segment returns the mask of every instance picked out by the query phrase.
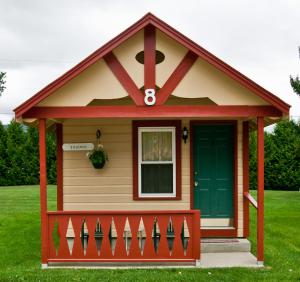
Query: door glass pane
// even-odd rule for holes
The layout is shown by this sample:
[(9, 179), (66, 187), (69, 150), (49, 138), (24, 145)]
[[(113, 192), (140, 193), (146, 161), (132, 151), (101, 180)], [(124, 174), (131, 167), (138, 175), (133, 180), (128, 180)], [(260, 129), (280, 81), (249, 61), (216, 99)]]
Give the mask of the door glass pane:
[(172, 132), (142, 132), (142, 160), (145, 161), (172, 161)]
[(142, 185), (141, 189), (142, 193), (173, 193), (173, 164), (142, 164), (141, 167)]

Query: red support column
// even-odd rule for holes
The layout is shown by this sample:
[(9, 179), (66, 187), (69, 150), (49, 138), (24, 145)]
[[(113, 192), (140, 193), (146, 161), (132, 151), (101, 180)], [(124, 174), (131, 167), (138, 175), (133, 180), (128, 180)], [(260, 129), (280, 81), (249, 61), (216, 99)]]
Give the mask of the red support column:
[(47, 232), (47, 183), (46, 160), (46, 119), (39, 119), (39, 144), (40, 166), (40, 199), (41, 221), (41, 259), (43, 265), (47, 264), (48, 239)]
[(155, 79), (155, 73), (156, 57), (155, 48), (156, 42), (155, 31), (155, 27), (151, 25), (149, 25), (144, 28), (144, 89), (152, 89), (156, 90), (155, 88), (156, 84)]
[(193, 243), (192, 241), (193, 247), (193, 257), (195, 258), (196, 262), (196, 266), (199, 266), (199, 261), (201, 258), (201, 240), (200, 221), (200, 211), (198, 210), (194, 210), (193, 219)]
[(57, 210), (62, 211), (63, 209), (63, 152), (62, 148), (63, 142), (63, 128), (62, 124), (57, 123), (56, 126), (56, 151), (57, 173)]
[[(249, 192), (249, 121), (245, 121), (244, 123), (243, 121), (243, 194)], [(243, 236), (248, 238), (249, 234), (249, 202), (247, 198), (243, 197), (243, 216), (244, 214), (243, 221)]]
[(258, 183), (257, 192), (257, 201), (258, 205), (257, 212), (257, 259), (258, 263), (262, 263), (264, 260), (264, 117), (258, 117), (257, 120), (257, 163), (258, 161), (257, 178)]

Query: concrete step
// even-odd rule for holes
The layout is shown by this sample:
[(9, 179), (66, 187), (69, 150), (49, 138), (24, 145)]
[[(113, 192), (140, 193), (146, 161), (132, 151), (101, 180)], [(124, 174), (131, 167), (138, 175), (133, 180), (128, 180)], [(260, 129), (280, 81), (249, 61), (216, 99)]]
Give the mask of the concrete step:
[(204, 238), (202, 239), (201, 240), (201, 252), (204, 253), (219, 253), (246, 252), (250, 252), (250, 248), (251, 248), (250, 242), (246, 239), (240, 238), (229, 238), (231, 239), (225, 238)]

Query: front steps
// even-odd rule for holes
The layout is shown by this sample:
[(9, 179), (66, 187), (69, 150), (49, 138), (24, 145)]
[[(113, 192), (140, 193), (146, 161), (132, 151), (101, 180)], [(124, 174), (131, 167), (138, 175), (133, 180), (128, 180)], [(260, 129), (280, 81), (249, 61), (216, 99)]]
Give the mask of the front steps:
[(241, 238), (204, 238), (202, 239), (201, 240), (201, 253), (231, 253), (250, 252), (251, 247), (250, 243), (247, 239)]
[(262, 267), (262, 265), (257, 263), (256, 257), (249, 251), (251, 247), (250, 243), (247, 239), (241, 238), (202, 238), (201, 241), (201, 268), (212, 268), (235, 267)]

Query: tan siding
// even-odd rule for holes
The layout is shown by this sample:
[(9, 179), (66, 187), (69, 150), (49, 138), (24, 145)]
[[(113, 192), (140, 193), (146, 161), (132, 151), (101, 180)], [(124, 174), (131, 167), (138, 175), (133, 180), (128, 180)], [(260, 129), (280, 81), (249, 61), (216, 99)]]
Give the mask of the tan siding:
[(144, 210), (171, 209), (189, 209), (189, 146), (188, 144), (183, 144), (182, 151), (183, 158), (182, 161), (182, 201), (134, 201), (132, 198), (132, 151), (131, 120), (106, 120), (94, 122), (96, 120), (79, 120), (65, 122), (64, 127), (64, 143), (70, 142), (95, 142), (95, 134), (97, 129), (100, 129), (102, 134), (101, 141), (108, 155), (109, 159), (104, 169), (100, 170), (93, 169), (86, 155), (86, 152), (64, 152), (64, 208), (76, 210), (129, 210), (140, 209)]
[[(68, 121), (64, 123), (64, 142), (95, 142), (95, 135), (97, 128), (102, 131), (101, 142), (108, 154), (109, 160), (104, 169), (100, 170), (93, 169), (86, 155), (86, 152), (64, 152), (64, 210), (163, 210), (190, 209), (190, 151), (189, 140), (185, 145), (182, 141), (182, 201), (134, 201), (132, 198), (132, 173), (131, 120), (107, 120), (78, 120)], [(238, 121), (238, 128), (238, 235), (242, 236), (243, 219), (242, 186), (242, 122)], [(189, 119), (184, 119), (181, 125), (189, 127)]]
[(156, 82), (159, 87), (162, 87), (167, 80), (183, 58), (188, 51), (187, 49), (174, 40), (170, 38), (161, 32), (157, 30), (156, 33), (156, 49), (162, 52), (165, 56), (165, 60), (161, 63), (156, 65)]
[(144, 65), (138, 62), (135, 57), (139, 52), (144, 50), (144, 34), (143, 30), (142, 30), (123, 43), (113, 51), (115, 55), (139, 88), (144, 85)]
[(208, 97), (212, 101), (218, 105), (266, 105), (268, 103), (232, 79), (203, 60), (198, 58), (192, 67), (173, 92), (172, 95), (185, 98), (203, 98)]
[(61, 88), (57, 90), (47, 98), (40, 102), (37, 106), (84, 106), (88, 104), (95, 99), (115, 99), (122, 98), (128, 96), (127, 93), (119, 82), (107, 66), (103, 60), (100, 60), (94, 64), (84, 71)]

